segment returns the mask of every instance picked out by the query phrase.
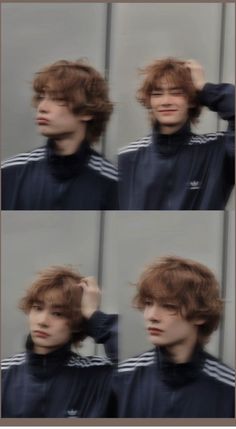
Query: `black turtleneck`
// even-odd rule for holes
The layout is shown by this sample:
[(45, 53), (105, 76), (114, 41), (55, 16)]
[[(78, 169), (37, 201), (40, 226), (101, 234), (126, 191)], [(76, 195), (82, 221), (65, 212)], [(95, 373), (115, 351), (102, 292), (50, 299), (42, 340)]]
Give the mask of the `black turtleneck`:
[(204, 357), (203, 352), (201, 348), (197, 348), (192, 355), (191, 359), (187, 362), (183, 363), (176, 363), (170, 360), (167, 353), (165, 349), (158, 347), (156, 349), (157, 361), (157, 365), (160, 372), (160, 376), (163, 381), (168, 384), (176, 387), (184, 385), (191, 382), (198, 377), (203, 365), (204, 361)]
[(30, 372), (35, 376), (42, 379), (47, 379), (53, 376), (64, 366), (71, 356), (71, 342), (69, 342), (55, 350), (46, 354), (39, 354), (34, 352), (33, 347), (33, 343), (30, 335), (29, 335), (26, 342), (27, 358), (28, 363)]
[(170, 155), (175, 154), (180, 146), (186, 145), (192, 135), (189, 121), (187, 121), (179, 130), (171, 134), (164, 134), (160, 132), (159, 124), (156, 124), (153, 128), (152, 134), (153, 138), (154, 148), (160, 153), (167, 156)]
[(60, 155), (56, 152), (55, 147), (55, 143), (51, 138), (47, 142), (47, 158), (49, 165), (50, 170), (53, 176), (60, 180), (72, 179), (72, 177), (80, 175), (89, 158), (91, 151), (89, 144), (86, 140), (82, 142), (76, 152), (72, 154), (68, 155)]

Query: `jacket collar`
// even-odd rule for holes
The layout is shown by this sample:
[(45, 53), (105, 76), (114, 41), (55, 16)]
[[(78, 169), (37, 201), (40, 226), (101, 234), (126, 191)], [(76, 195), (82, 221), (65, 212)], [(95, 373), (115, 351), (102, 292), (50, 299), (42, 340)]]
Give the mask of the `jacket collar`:
[(55, 351), (52, 352), (45, 355), (35, 353), (33, 350), (33, 344), (30, 334), (27, 338), (26, 345), (27, 359), (29, 366), (30, 372), (35, 376), (42, 379), (46, 379), (50, 377), (59, 372), (60, 368), (65, 365), (72, 353), (71, 348), (71, 342), (67, 343)]
[(184, 145), (188, 142), (191, 135), (191, 133), (190, 122), (188, 121), (177, 132), (169, 135), (161, 133), (158, 125), (154, 126), (152, 133), (152, 140), (156, 151), (168, 156), (176, 153), (179, 147)]
[(69, 179), (80, 174), (84, 167), (90, 155), (91, 151), (90, 147), (87, 141), (83, 141), (78, 150), (74, 154), (70, 155), (63, 156), (59, 155), (55, 152), (55, 143), (52, 139), (48, 139), (46, 146), (47, 159), (50, 170), (53, 175), (58, 179), (64, 180)]
[(164, 382), (171, 385), (176, 387), (187, 384), (197, 378), (203, 366), (205, 358), (203, 350), (199, 347), (196, 348), (192, 356), (190, 361), (181, 364), (177, 364), (170, 361), (166, 353), (164, 348), (158, 347), (157, 346), (156, 351), (157, 363), (161, 378)]

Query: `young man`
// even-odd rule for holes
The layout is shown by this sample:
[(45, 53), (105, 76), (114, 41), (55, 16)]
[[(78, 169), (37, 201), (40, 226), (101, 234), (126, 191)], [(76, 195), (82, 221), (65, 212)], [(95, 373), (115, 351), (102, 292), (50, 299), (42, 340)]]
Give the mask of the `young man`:
[(103, 132), (112, 111), (112, 104), (109, 99), (107, 84), (101, 75), (93, 68), (82, 61), (69, 61), (61, 60), (41, 70), (36, 76), (33, 82), (33, 103), (36, 108), (36, 122), (40, 133), (48, 139), (46, 145), (31, 152), (14, 156), (3, 162), (2, 177), (2, 209), (7, 210), (108, 210), (117, 208), (117, 173), (113, 165), (92, 149), (92, 144), (97, 142)]
[(143, 311), (145, 326), (149, 340), (154, 345), (154, 349), (138, 356), (127, 360), (118, 365), (118, 374), (115, 378), (114, 389), (115, 400), (119, 403), (117, 413), (119, 417), (167, 417), (171, 418), (204, 417), (234, 417), (234, 371), (206, 352), (203, 348), (212, 333), (218, 326), (222, 305), (219, 293), (217, 281), (212, 272), (202, 264), (190, 260), (174, 257), (165, 257), (150, 266), (143, 272), (137, 286), (137, 294), (134, 301), (137, 307)]
[[(26, 343), (26, 351), (2, 362), (2, 417), (11, 417), (15, 418), (28, 417), (106, 417), (108, 410), (108, 399), (110, 394), (111, 378), (113, 370), (112, 360), (116, 362), (117, 346), (116, 341), (117, 319), (115, 315), (107, 315), (97, 310), (99, 305), (100, 293), (94, 279), (90, 277), (85, 278), (68, 267), (52, 266), (42, 271), (33, 283), (20, 303), (20, 308), (28, 315), (30, 334)], [(71, 350), (71, 345), (81, 342), (87, 336), (92, 336), (97, 343), (105, 343), (105, 349), (110, 359), (96, 356), (83, 357)]]
[[(145, 78), (138, 92), (137, 99), (148, 110), (152, 125), (152, 134), (131, 144), (120, 151), (119, 160), (120, 190), (120, 209), (137, 210), (147, 209), (154, 210), (219, 210), (224, 209), (234, 184), (234, 86), (229, 84), (216, 84), (206, 83), (202, 66), (193, 60), (183, 61), (171, 58), (157, 60), (144, 69)], [(201, 135), (195, 134), (191, 131), (191, 123), (196, 123), (203, 105), (218, 113), (222, 119), (229, 121), (229, 126), (227, 132), (220, 132)]]

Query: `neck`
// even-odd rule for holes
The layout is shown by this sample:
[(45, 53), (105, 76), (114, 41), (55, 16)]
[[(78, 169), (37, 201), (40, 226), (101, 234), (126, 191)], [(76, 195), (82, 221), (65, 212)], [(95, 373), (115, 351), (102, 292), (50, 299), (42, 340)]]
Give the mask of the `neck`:
[(170, 360), (175, 363), (177, 364), (186, 363), (190, 361), (198, 339), (193, 337), (186, 342), (181, 343), (170, 346), (167, 346), (165, 349)]
[(50, 347), (52, 348), (46, 347), (42, 347), (35, 345), (33, 347), (33, 352), (39, 355), (46, 355), (59, 349), (59, 347)]
[(165, 125), (160, 125), (159, 130), (160, 128), (160, 133), (166, 135), (170, 135), (175, 133), (181, 129), (183, 125), (183, 124), (179, 125), (175, 125), (171, 126)]
[(71, 155), (77, 152), (85, 138), (85, 130), (78, 130), (78, 132), (71, 134), (66, 134), (53, 138), (55, 145), (55, 152), (59, 155), (64, 156)]

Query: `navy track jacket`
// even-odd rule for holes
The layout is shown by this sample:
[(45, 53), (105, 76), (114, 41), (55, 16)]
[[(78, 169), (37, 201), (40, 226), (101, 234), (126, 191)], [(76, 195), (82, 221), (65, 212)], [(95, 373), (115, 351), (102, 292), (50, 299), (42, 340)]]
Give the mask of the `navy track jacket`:
[(2, 210), (116, 210), (118, 207), (117, 172), (114, 166), (99, 154), (89, 147), (88, 143), (84, 142), (76, 153), (68, 156), (60, 156), (55, 153), (54, 148), (54, 144), (52, 140), (48, 140), (46, 146), (32, 151), (14, 156), (3, 162), (2, 167)]
[(191, 361), (183, 364), (174, 364), (167, 359), (160, 347), (142, 354), (137, 357), (128, 359), (118, 365), (118, 374), (114, 376), (113, 397), (111, 403), (113, 403), (113, 413), (119, 417), (182, 418), (233, 418), (235, 414), (235, 405), (234, 396), (235, 392), (234, 371), (207, 353), (201, 350), (196, 351)]
[(234, 99), (235, 90), (232, 84), (213, 84), (207, 83), (199, 94), (201, 104), (218, 113), (222, 119), (229, 121), (228, 131), (224, 132), (210, 133), (202, 135), (198, 135), (191, 132), (189, 122), (177, 132), (171, 135), (163, 135), (154, 127), (153, 134), (134, 142), (119, 151), (119, 166), (120, 184), (119, 189), (121, 210), (220, 210), (224, 209), (234, 184), (234, 116), (235, 112)]
[(108, 403), (111, 391), (112, 374), (114, 370), (114, 363), (117, 359), (116, 353), (117, 349), (117, 317), (113, 315), (108, 315), (96, 311), (89, 322), (88, 333), (98, 342), (104, 341), (107, 354), (110, 358), (94, 356), (83, 357), (71, 351), (71, 344), (67, 344), (61, 348), (46, 355), (40, 355), (33, 352), (29, 345), (26, 352), (18, 354), (11, 358), (2, 360), (2, 417), (13, 418), (29, 417), (27, 418), (54, 417), (68, 418), (77, 417), (105, 417), (109, 414)]

